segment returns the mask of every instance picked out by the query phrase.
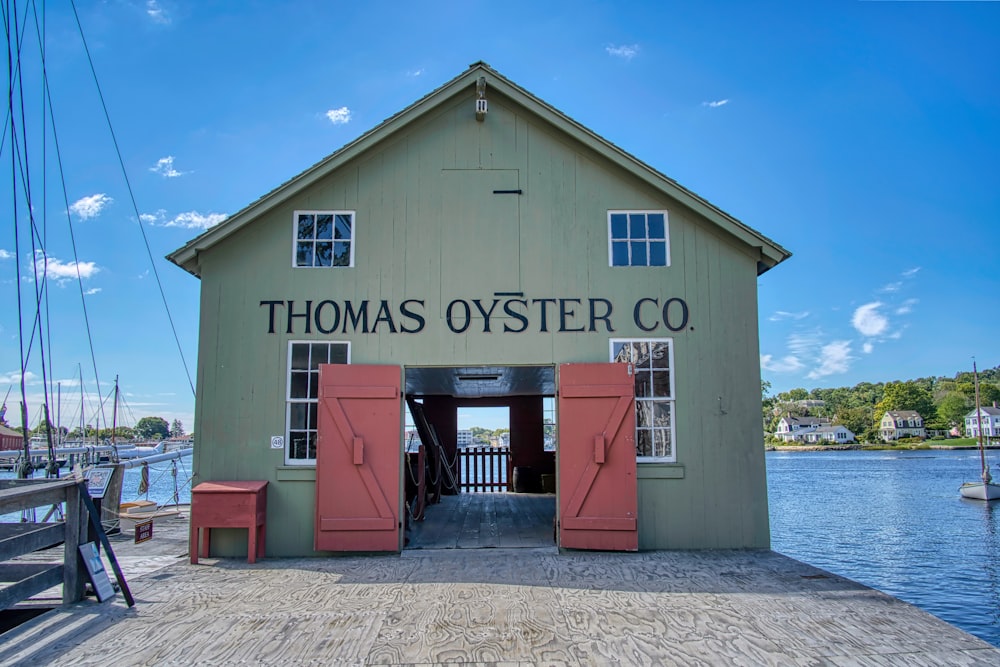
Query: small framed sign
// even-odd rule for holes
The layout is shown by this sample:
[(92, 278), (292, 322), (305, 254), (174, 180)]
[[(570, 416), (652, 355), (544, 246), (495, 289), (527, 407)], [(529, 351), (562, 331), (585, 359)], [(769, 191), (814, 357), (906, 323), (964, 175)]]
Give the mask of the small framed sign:
[(115, 593), (103, 564), (96, 545), (94, 542), (88, 542), (79, 546), (79, 550), (85, 564), (90, 580), (98, 599), (102, 603), (114, 597)]
[(284, 449), (284, 440), (283, 436), (272, 436), (270, 440), (270, 449)]
[(94, 467), (86, 470), (84, 474), (87, 484), (88, 491), (90, 496), (95, 499), (103, 499), (108, 487), (114, 469), (110, 467)]
[(135, 523), (134, 543), (138, 544), (152, 539), (153, 535), (153, 520), (150, 519), (136, 524)]

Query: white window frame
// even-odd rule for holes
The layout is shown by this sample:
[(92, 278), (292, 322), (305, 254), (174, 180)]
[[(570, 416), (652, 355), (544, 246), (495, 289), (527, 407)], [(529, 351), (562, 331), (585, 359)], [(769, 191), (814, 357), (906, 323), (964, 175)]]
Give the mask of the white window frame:
[[(287, 344), (287, 351), (285, 385), (285, 433), (284, 464), (290, 466), (316, 466), (316, 458), (291, 458), (292, 447), (291, 432), (291, 415), (292, 405), (302, 403), (310, 404), (314, 403), (318, 404), (318, 398), (295, 398), (291, 397), (292, 377), (293, 346), (299, 344), (314, 345), (321, 344), (346, 346), (346, 363), (351, 364), (351, 341), (331, 340), (289, 340)], [(307, 432), (316, 430), (318, 436), (318, 425), (308, 425), (314, 428), (306, 428)]]
[[(647, 402), (660, 402), (669, 404), (670, 414), (670, 424), (669, 429), (671, 448), (670, 456), (637, 456), (637, 463), (675, 463), (677, 459), (676, 420), (676, 368), (674, 362), (674, 340), (670, 338), (613, 338), (609, 339), (609, 359), (615, 363), (615, 344), (633, 343), (637, 342), (651, 344), (666, 343), (668, 352), (669, 390), (669, 398), (635, 398), (637, 412), (640, 401)], [(638, 448), (638, 432), (639, 428), (637, 423), (635, 437)]]
[[(670, 233), (669, 212), (665, 210), (647, 210), (635, 209), (633, 210), (607, 210), (607, 219), (608, 266), (615, 268), (634, 268), (638, 267), (657, 268), (671, 267), (671, 254)], [(665, 265), (649, 265), (650, 254), (649, 250), (648, 221), (647, 219), (646, 254), (647, 260), (645, 264), (633, 264), (631, 260), (631, 244), (629, 244), (629, 263), (625, 265), (615, 265), (613, 251), (612, 216), (618, 214), (630, 215), (637, 214), (645, 215), (656, 214), (663, 214), (664, 221)]]
[[(293, 214), (292, 235), (292, 248), (291, 257), (292, 267), (296, 269), (338, 269), (353, 268), (355, 264), (355, 258), (357, 239), (357, 215), (355, 210), (295, 210)], [(298, 255), (297, 250), (298, 244), (301, 239), (298, 238), (299, 220), (300, 215), (330, 215), (335, 217), (339, 215), (349, 215), (351, 219), (350, 257), (348, 266), (316, 266), (314, 262), (313, 266), (300, 266), (297, 262)], [(334, 236), (336, 232), (336, 225), (334, 221)], [(331, 238), (331, 242), (336, 242), (336, 238)]]

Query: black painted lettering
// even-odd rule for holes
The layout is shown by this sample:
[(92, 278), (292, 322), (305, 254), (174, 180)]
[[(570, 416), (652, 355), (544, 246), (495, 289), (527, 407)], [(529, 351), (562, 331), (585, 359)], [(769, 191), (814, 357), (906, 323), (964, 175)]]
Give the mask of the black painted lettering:
[(423, 300), (408, 299), (402, 302), (400, 306), (400, 310), (402, 315), (413, 320), (417, 323), (415, 328), (407, 328), (404, 323), (400, 322), (400, 331), (403, 333), (417, 333), (423, 330), (425, 323), (424, 317), (420, 314), (408, 308), (408, 304), (418, 304), (422, 307), (425, 305)]
[[(471, 310), (468, 303), (461, 299), (457, 299), (450, 302), (446, 311), (446, 319), (447, 325), (452, 332), (457, 333), (463, 333), (469, 328), (471, 321)], [(453, 319), (453, 309), (456, 304), (460, 304), (464, 310), (464, 325), (460, 328), (456, 328)]]
[(483, 332), (487, 333), (491, 332), (490, 325), (490, 318), (500, 300), (494, 299), (489, 311), (486, 311), (483, 307), (481, 301), (478, 299), (472, 299), (477, 309), (484, 319)]
[(387, 301), (386, 300), (382, 300), (375, 320), (372, 327), (372, 333), (377, 333), (379, 323), (384, 322), (388, 324), (390, 334), (391, 333), (396, 333), (397, 330), (392, 318), (391, 310)]
[[(668, 329), (673, 332), (683, 330), (687, 326), (689, 318), (689, 310), (685, 300), (675, 297), (666, 301), (662, 310), (663, 322)], [(676, 325), (672, 324), (671, 313), (671, 305), (676, 303), (680, 309), (680, 321)]]
[(582, 303), (580, 299), (559, 299), (560, 313), (560, 332), (582, 332), (585, 330), (583, 326), (576, 328), (567, 328), (567, 320), (575, 317), (575, 309), (569, 308), (568, 305), (573, 303), (578, 304)]
[(284, 306), (284, 300), (260, 300), (260, 306), (269, 305), (269, 320), (268, 318), (269, 325), (267, 334), (275, 334), (275, 310), (278, 305)]
[(347, 333), (348, 322), (349, 322), (356, 333), (360, 322), (362, 326), (361, 332), (369, 334), (368, 321), (368, 300), (363, 300), (357, 312), (355, 312), (353, 305), (351, 301), (346, 301), (345, 305), (343, 333)]
[(289, 299), (287, 311), (287, 323), (286, 334), (293, 334), (293, 321), (297, 318), (303, 318), (306, 324), (304, 333), (308, 334), (311, 333), (311, 324), (312, 300), (305, 301), (305, 313), (294, 313), (294, 301)]
[[(340, 325), (341, 312), (339, 306), (335, 301), (329, 300), (325, 300), (318, 303), (314, 312), (314, 321), (317, 331), (325, 335), (335, 333)], [(333, 322), (331, 326), (325, 327), (322, 322), (322, 312), (325, 306), (332, 306), (333, 316)]]
[(512, 309), (512, 304), (520, 304), (526, 311), (528, 306), (527, 300), (521, 299), (509, 299), (503, 304), (504, 312), (510, 317), (519, 321), (521, 325), (519, 329), (512, 328), (508, 323), (504, 322), (504, 332), (520, 333), (525, 331), (528, 326), (528, 320), (525, 314), (517, 312)]
[(659, 324), (658, 322), (650, 327), (644, 325), (641, 318), (641, 308), (644, 302), (649, 302), (658, 307), (658, 299), (646, 298), (641, 298), (635, 303), (633, 314), (634, 323), (639, 329), (646, 332), (650, 332), (655, 330)]
[(544, 332), (548, 332), (547, 323), (547, 304), (555, 304), (558, 299), (550, 298), (545, 299), (535, 299), (531, 302), (540, 304), (541, 325), (539, 331)]
[[(603, 320), (607, 332), (615, 332), (610, 320), (613, 310), (612, 304), (609, 300), (602, 298), (589, 298), (589, 332), (597, 332), (596, 323)], [(598, 314), (596, 306), (603, 303), (604, 310), (603, 314)]]

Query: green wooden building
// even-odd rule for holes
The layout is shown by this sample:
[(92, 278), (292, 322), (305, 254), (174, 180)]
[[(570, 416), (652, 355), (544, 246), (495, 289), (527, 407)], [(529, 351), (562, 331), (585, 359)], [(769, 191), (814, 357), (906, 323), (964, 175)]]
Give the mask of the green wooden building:
[[(196, 419), (195, 481), (267, 480), (267, 556), (296, 556), (346, 550), (392, 551), (404, 548), (404, 518), (413, 511), (413, 454), (406, 454), (404, 406), (418, 412), (426, 448), (431, 426), (447, 467), (454, 454), (459, 406), (507, 406), (510, 411), (510, 468), (555, 479), (556, 542), (567, 548), (625, 549), (768, 548), (769, 528), (762, 433), (756, 277), (790, 256), (785, 249), (572, 120), (482, 63), (476, 65), (171, 254), (169, 259), (202, 280)], [(231, 530), (213, 538), (213, 554), (245, 554), (246, 538)], [(545, 419), (555, 423), (555, 438), (546, 437)]]

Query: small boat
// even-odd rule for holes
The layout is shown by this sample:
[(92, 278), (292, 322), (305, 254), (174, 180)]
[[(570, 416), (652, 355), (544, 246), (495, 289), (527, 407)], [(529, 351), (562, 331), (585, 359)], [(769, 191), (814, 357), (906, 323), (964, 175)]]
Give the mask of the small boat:
[(985, 450), (983, 442), (983, 432), (981, 420), (981, 410), (979, 396), (978, 374), (975, 362), (974, 363), (974, 382), (978, 439), (978, 446), (981, 462), (981, 482), (964, 482), (959, 490), (962, 497), (969, 499), (988, 501), (1000, 499), (1000, 484), (993, 483), (992, 477), (985, 456)]

